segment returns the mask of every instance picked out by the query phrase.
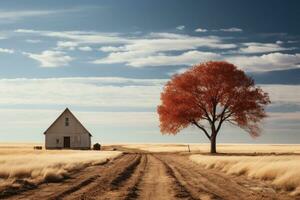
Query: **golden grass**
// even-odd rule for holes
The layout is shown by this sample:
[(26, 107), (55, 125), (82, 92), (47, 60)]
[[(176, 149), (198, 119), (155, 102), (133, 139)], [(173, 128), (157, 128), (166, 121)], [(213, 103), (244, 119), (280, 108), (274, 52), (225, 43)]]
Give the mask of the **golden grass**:
[[(277, 144), (217, 144), (217, 151), (223, 153), (300, 153), (300, 144), (295, 145)], [(157, 152), (187, 152), (188, 150), (187, 145), (189, 145), (192, 152), (200, 152), (204, 153), (209, 152), (210, 148), (210, 144), (199, 144), (195, 143), (191, 144), (165, 144), (130, 144), (122, 145), (123, 147), (130, 148), (138, 149), (146, 151)]]
[(19, 183), (23, 184), (24, 182), (36, 185), (43, 182), (55, 182), (67, 177), (70, 173), (88, 166), (95, 165), (103, 163), (107, 160), (121, 155), (121, 152), (113, 151), (90, 151), (68, 150), (33, 150), (33, 145), (10, 145), (12, 144), (4, 145), (0, 145), (0, 191), (6, 188)]
[(221, 156), (197, 155), (193, 155), (189, 157), (193, 161), (202, 165), (206, 168), (213, 168), (229, 174), (241, 175), (245, 175), (250, 178), (254, 178), (264, 180), (270, 180), (276, 187), (284, 189), (290, 191), (292, 195), (300, 195), (300, 156), (296, 155), (274, 156), (276, 155), (266, 156)]
[[(244, 175), (248, 176), (250, 178), (255, 178), (263, 180), (270, 180), (274, 186), (287, 190), (292, 190), (291, 195), (300, 195), (300, 145), (290, 144), (292, 145), (284, 144), (217, 144), (217, 152), (222, 153), (226, 154), (214, 156), (206, 155), (210, 149), (210, 144), (189, 144), (192, 153), (203, 153), (203, 155), (193, 155), (189, 158), (207, 168), (214, 168), (229, 174)], [(127, 144), (129, 145), (122, 145), (127, 148), (131, 148), (154, 152), (188, 152), (187, 144)]]

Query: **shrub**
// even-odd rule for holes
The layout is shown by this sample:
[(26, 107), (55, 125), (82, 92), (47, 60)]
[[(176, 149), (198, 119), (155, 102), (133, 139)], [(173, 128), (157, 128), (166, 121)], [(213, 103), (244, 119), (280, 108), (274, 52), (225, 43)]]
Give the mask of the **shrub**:
[(95, 143), (93, 146), (93, 150), (101, 150), (101, 145), (99, 143)]

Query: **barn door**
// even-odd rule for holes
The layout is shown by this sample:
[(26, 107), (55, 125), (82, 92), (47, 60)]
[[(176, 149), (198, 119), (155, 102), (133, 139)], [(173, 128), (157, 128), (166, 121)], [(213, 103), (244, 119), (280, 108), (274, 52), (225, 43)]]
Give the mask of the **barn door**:
[(70, 137), (64, 137), (64, 148), (70, 148)]

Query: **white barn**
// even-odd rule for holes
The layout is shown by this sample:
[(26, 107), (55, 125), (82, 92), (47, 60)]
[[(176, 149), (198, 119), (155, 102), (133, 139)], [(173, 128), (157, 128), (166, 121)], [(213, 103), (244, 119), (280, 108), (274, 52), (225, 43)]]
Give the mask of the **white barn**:
[(62, 113), (50, 126), (44, 133), (45, 137), (45, 148), (48, 149), (91, 149), (91, 139), (92, 135), (90, 133), (72, 113), (67, 107)]

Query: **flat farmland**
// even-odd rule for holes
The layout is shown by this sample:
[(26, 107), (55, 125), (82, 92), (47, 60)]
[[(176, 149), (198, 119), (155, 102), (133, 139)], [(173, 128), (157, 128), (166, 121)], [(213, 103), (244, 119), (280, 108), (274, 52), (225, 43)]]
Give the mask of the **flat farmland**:
[[(237, 151), (245, 145), (229, 145), (226, 150), (226, 145), (219, 145), (220, 154), (211, 156), (207, 154), (208, 145), (190, 145), (191, 152), (187, 152), (187, 144), (124, 144), (104, 146), (102, 152), (88, 151), (33, 151), (30, 145), (22, 150), (15, 148), (15, 152), (26, 152), (24, 158), (36, 160), (38, 156), (44, 156), (46, 160), (39, 160), (51, 170), (57, 171), (61, 169), (55, 167), (60, 166), (67, 171), (58, 178), (43, 179), (37, 183), (33, 182), (34, 178), (19, 176), (3, 176), (2, 181), (14, 180), (10, 187), (2, 188), (1, 198), (10, 199), (229, 199), (295, 199), (299, 198), (297, 176), (299, 163), (299, 146), (285, 145), (272, 145), (246, 147), (242, 154)], [(277, 184), (276, 176), (263, 178), (252, 175), (253, 162), (257, 167), (257, 173), (268, 164), (272, 166), (281, 166), (282, 172), (290, 170), (294, 178), (288, 187), (283, 184)], [(7, 158), (9, 148), (11, 156), (14, 151), (12, 147), (7, 147), (5, 152), (3, 147), (0, 155), (2, 164)], [(67, 164), (80, 166), (68, 171)], [(249, 171), (235, 167), (240, 165), (244, 164)], [(13, 161), (5, 161), (12, 166)], [(270, 172), (280, 170), (270, 168)], [(24, 187), (13, 186), (18, 183)], [(63, 155), (64, 159), (58, 155)], [(267, 146), (271, 149), (266, 150)]]

